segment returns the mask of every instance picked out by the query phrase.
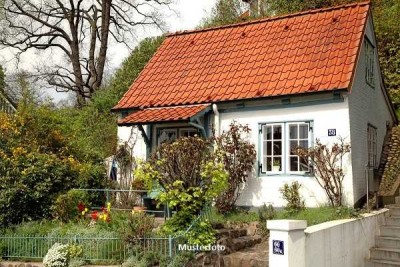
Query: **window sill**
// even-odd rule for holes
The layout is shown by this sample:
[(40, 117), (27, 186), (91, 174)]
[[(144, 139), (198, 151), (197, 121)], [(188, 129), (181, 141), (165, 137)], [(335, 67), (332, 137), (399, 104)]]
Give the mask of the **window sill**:
[(291, 176), (308, 177), (314, 177), (314, 173), (308, 173), (304, 172), (296, 173), (285, 173), (281, 172), (283, 173), (259, 173), (258, 177), (264, 177), (281, 176)]

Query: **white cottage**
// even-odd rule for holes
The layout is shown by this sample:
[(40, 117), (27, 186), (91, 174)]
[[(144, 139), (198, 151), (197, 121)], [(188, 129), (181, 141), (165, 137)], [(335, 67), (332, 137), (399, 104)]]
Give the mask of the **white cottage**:
[(278, 190), (286, 182), (297, 181), (302, 184), (302, 193), (308, 207), (327, 203), (326, 196), (313, 177), (306, 164), (302, 164), (298, 157), (289, 151), (297, 146), (311, 147), (316, 138), (325, 143), (332, 143), (342, 137), (352, 144), (351, 154), (345, 161), (346, 176), (344, 182), (345, 200), (348, 205), (356, 205), (366, 194), (366, 167), (378, 168), (383, 142), (388, 128), (397, 123), (396, 118), (384, 85), (379, 66), (374, 31), (369, 3), (357, 3), (335, 7), (316, 10), (213, 28), (181, 32), (169, 35), (124, 96), (113, 109), (120, 114), (118, 133), (120, 140), (127, 140), (133, 127), (138, 135), (133, 153), (138, 157), (145, 158), (163, 141), (196, 134), (209, 136), (213, 127), (218, 135), (234, 120), (252, 127), (251, 140), (256, 146), (258, 156), (253, 173), (244, 187), (238, 204), (244, 206), (259, 206), (267, 202), (279, 207), (285, 204)]

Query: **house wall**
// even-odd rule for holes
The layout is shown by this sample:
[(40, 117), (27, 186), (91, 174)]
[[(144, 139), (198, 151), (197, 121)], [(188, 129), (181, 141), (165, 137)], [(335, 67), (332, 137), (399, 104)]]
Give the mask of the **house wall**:
[[(351, 153), (353, 165), (353, 176), (354, 202), (356, 202), (366, 194), (366, 184), (365, 167), (368, 162), (367, 129), (368, 122), (377, 128), (377, 161), (379, 163), (384, 139), (386, 133), (386, 125), (387, 121), (393, 124), (393, 120), (391, 116), (390, 110), (382, 91), (385, 90), (381, 84), (381, 77), (378, 62), (377, 51), (375, 51), (375, 65), (374, 69), (375, 85), (375, 89), (367, 84), (365, 77), (366, 64), (365, 59), (365, 48), (363, 43), (361, 49), (356, 71), (354, 82), (349, 95), (349, 113), (352, 151)], [(365, 34), (376, 48), (376, 43), (373, 31), (372, 20), (369, 18), (366, 29)]]
[[(348, 116), (348, 101), (346, 96), (343, 102), (327, 103), (318, 104), (318, 100), (311, 105), (297, 106), (299, 105), (275, 105), (272, 107), (261, 108), (247, 111), (246, 108), (224, 112), (221, 105), (220, 122), (222, 130), (227, 130), (230, 123), (234, 120), (242, 124), (247, 124), (252, 129), (250, 139), (255, 145), (257, 150), (260, 150), (259, 131), (259, 124), (271, 122), (301, 121), (308, 120), (313, 121), (313, 139), (318, 138), (324, 143), (328, 144), (337, 141), (339, 136), (348, 139), (350, 138), (350, 126)], [(246, 184), (238, 201), (238, 205), (243, 206), (259, 206), (265, 203), (269, 203), (276, 207), (285, 206), (286, 204), (282, 198), (279, 189), (286, 183), (297, 181), (302, 185), (301, 193), (305, 200), (307, 206), (317, 206), (327, 204), (327, 199), (324, 192), (318, 184), (313, 176), (284, 174), (274, 175), (258, 174), (258, 164), (256, 164), (253, 171)], [(353, 189), (351, 165), (351, 160), (348, 156), (344, 161), (344, 168), (346, 175), (344, 181), (345, 195), (346, 201), (349, 205), (353, 205)], [(328, 137), (328, 129), (336, 129), (337, 137)]]

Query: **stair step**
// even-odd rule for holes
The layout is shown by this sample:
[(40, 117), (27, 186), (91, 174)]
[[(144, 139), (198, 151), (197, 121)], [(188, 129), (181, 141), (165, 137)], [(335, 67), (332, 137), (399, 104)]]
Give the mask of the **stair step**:
[(231, 240), (231, 247), (233, 251), (238, 251), (245, 248), (253, 246), (256, 244), (260, 243), (262, 240), (261, 236), (256, 235), (254, 236), (242, 236)]
[(371, 248), (370, 253), (372, 261), (373, 260), (386, 260), (400, 263), (400, 249), (386, 248), (380, 248), (374, 247), (376, 248)]
[(391, 225), (400, 226), (400, 216), (389, 216), (391, 217), (387, 217), (386, 220), (386, 225)]
[(367, 263), (366, 267), (391, 267), (400, 266), (400, 262), (396, 261), (380, 260), (369, 260)]
[(247, 234), (247, 230), (245, 229), (217, 229), (216, 231), (216, 235), (217, 239), (224, 237), (235, 238), (241, 237), (242, 236), (246, 236)]
[(376, 239), (376, 246), (380, 248), (400, 248), (400, 238), (393, 237), (379, 236)]
[(384, 225), (380, 227), (380, 236), (391, 237), (400, 237), (400, 226), (396, 226)]

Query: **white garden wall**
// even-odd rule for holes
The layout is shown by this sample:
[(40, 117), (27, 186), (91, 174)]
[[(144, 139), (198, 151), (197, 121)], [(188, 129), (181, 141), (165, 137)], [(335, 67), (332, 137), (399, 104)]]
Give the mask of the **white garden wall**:
[[(385, 219), (388, 214), (388, 209), (383, 209), (369, 214), (365, 214), (362, 218), (332, 221), (304, 228), (294, 227), (290, 227), (291, 225), (295, 226), (304, 221), (268, 221), (267, 226), (270, 231), (269, 250), (269, 267), (297, 267), (301, 266), (312, 267), (364, 267), (369, 256), (369, 251), (371, 247), (375, 246), (375, 238), (379, 232), (379, 227), (385, 223)], [(283, 255), (273, 253), (273, 241), (284, 241), (284, 246), (285, 250)], [(296, 261), (291, 260), (295, 257)]]

